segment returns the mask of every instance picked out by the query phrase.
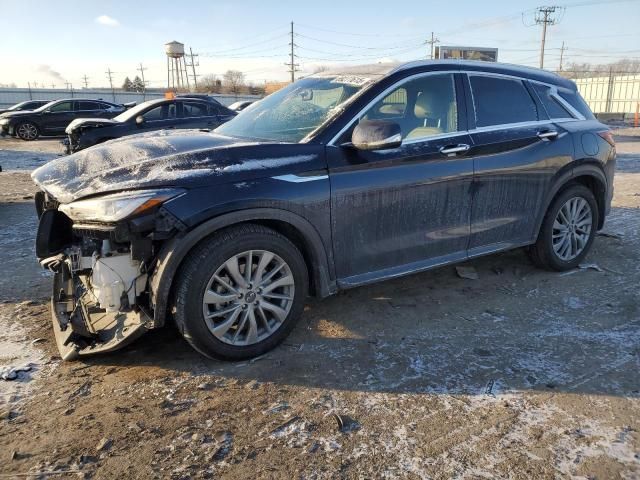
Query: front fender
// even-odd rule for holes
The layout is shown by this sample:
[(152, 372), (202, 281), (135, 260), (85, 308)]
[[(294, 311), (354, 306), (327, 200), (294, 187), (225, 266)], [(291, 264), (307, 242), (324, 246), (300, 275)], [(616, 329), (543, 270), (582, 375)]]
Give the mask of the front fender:
[(167, 241), (158, 255), (156, 267), (150, 279), (151, 301), (154, 312), (154, 329), (164, 325), (170, 292), (177, 272), (187, 253), (200, 242), (217, 231), (239, 223), (264, 220), (278, 221), (286, 223), (297, 230), (302, 235), (311, 257), (312, 269), (309, 274), (314, 280), (317, 290), (317, 294), (321, 297), (326, 297), (336, 292), (336, 282), (332, 275), (330, 251), (326, 249), (317, 230), (305, 219), (289, 211), (271, 208), (254, 208), (227, 213), (204, 222), (188, 232), (177, 236)]

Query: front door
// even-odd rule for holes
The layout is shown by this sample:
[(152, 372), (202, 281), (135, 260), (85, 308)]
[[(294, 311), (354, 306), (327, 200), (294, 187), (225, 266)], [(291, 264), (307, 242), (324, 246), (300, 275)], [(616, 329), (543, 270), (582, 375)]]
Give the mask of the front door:
[[(473, 160), (466, 156), (465, 148), (469, 147), (471, 140), (465, 130), (465, 120), (458, 105), (456, 83), (460, 86), (457, 75), (450, 73), (429, 73), (403, 81), (385, 92), (359, 115), (354, 125), (331, 146), (326, 147), (330, 173), (333, 240), (337, 275), (343, 285), (355, 285), (423, 269), (437, 264), (466, 258), (471, 204), (470, 189), (473, 177)], [(404, 143), (397, 149), (361, 152), (348, 144), (352, 129), (361, 119), (390, 120), (400, 124)]]
[(74, 108), (75, 101), (63, 101), (54, 105), (47, 110), (43, 124), (44, 133), (52, 135), (53, 134), (64, 134), (64, 131), (70, 122), (76, 118), (76, 114)]

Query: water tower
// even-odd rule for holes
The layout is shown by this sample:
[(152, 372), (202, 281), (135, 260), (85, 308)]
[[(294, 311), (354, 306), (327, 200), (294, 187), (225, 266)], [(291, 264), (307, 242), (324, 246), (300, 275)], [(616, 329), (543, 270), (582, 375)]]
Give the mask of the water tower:
[(167, 56), (167, 89), (180, 89), (185, 88), (189, 89), (188, 75), (186, 69), (185, 55), (184, 48), (184, 44), (176, 41), (173, 41), (165, 44), (165, 52)]

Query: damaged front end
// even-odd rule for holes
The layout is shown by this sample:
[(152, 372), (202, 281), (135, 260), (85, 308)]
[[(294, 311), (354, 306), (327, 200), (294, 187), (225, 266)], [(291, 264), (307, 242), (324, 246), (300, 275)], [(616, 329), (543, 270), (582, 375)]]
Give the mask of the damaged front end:
[(175, 234), (180, 225), (161, 207), (164, 202), (181, 194), (181, 190), (161, 189), (119, 193), (61, 204), (44, 192), (36, 194), (36, 207), (40, 220), (36, 240), (36, 252), (42, 266), (54, 273), (52, 301), (52, 319), (57, 345), (63, 359), (70, 360), (79, 356), (116, 350), (130, 343), (148, 330), (160, 326), (154, 324), (149, 279), (154, 267), (155, 257), (162, 243)]

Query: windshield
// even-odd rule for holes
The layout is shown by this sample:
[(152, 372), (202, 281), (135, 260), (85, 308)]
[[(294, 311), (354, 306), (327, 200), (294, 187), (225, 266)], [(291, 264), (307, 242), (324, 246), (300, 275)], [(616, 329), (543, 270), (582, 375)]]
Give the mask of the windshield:
[(26, 101), (22, 102), (21, 102), (12, 106), (7, 109), (9, 111), (19, 110), (20, 108), (30, 102)]
[(367, 77), (348, 75), (310, 77), (297, 81), (248, 107), (231, 120), (216, 129), (216, 133), (230, 136), (288, 142), (298, 142), (315, 130), (335, 114), (346, 101), (372, 81)]
[(159, 104), (163, 102), (163, 100), (154, 100), (152, 101), (144, 102), (127, 110), (113, 118), (116, 121), (125, 122), (137, 116), (154, 104)]

